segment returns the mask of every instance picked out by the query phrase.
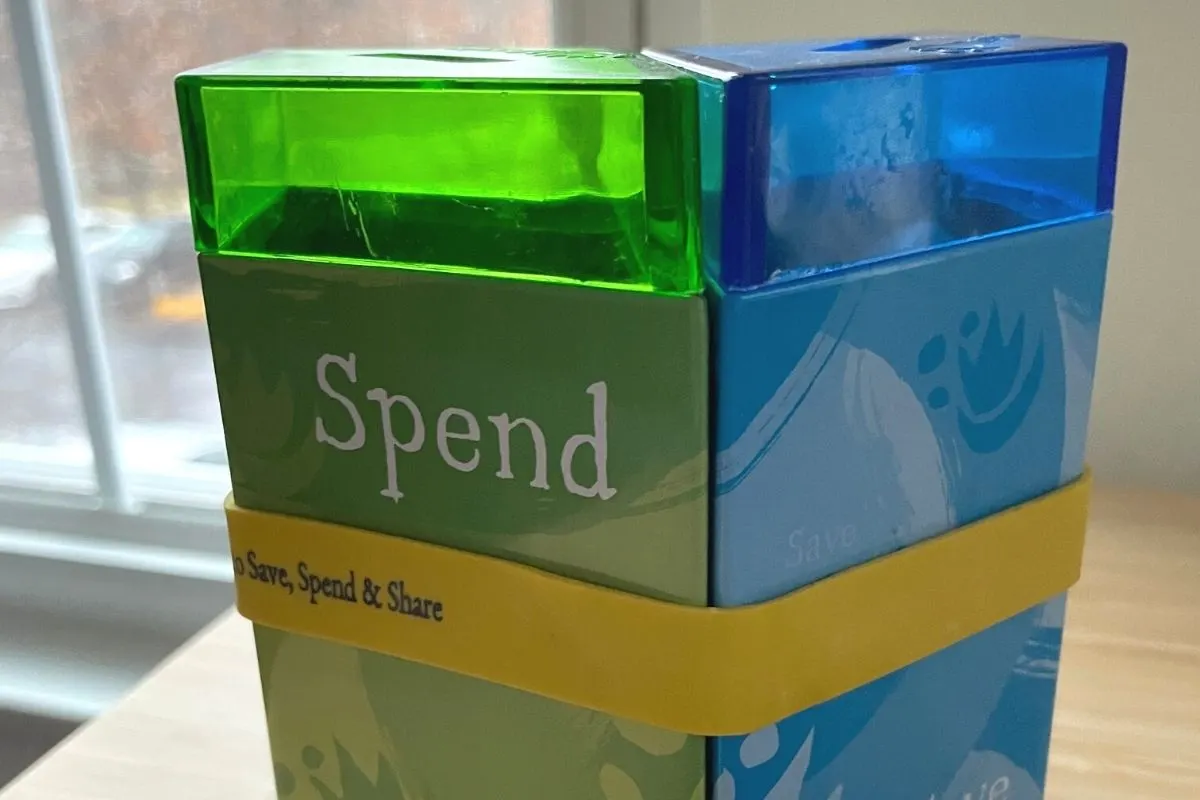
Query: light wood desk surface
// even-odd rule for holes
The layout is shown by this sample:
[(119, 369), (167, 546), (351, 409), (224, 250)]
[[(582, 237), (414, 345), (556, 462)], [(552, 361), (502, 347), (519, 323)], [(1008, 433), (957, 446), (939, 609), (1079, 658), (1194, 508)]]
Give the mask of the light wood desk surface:
[[(1200, 800), (1200, 500), (1157, 494), (1097, 490), (1093, 504), (1083, 579), (1071, 594), (1052, 749), (1048, 796), (1053, 800)], [(265, 800), (272, 797), (271, 769), (249, 624), (229, 613), (181, 649), (115, 708), (80, 730), (0, 793), (0, 800)]]

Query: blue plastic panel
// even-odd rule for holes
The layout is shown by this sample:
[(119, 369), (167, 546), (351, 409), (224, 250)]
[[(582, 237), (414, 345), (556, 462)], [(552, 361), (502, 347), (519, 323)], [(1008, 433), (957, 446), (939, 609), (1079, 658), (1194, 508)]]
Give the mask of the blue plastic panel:
[(1003, 36), (892, 36), (860, 40), (693, 47), (651, 54), (692, 71), (702, 78), (702, 153), (708, 271), (723, 289), (737, 290), (1105, 212), (1112, 208), (1126, 49), (1122, 44)]

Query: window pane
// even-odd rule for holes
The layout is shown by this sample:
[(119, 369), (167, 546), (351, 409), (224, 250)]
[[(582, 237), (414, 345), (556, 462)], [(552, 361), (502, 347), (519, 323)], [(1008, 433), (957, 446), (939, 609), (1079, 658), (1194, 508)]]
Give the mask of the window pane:
[(318, 46), (379, 47), (469, 45), (546, 46), (551, 36), (550, 0), (264, 0), (249, 4), (235, 0), (49, 0), (82, 205), (89, 228), (84, 236), (99, 287), (122, 424), (120, 435), (125, 462), (134, 473), (227, 479), (215, 385), (186, 207), (186, 188), (172, 78), (182, 70), (266, 48)]
[(41, 462), (51, 469), (66, 460), (77, 468), (76, 475), (90, 477), (90, 448), (84, 431), (83, 418), (62, 308), (55, 294), (56, 260), (41, 202), (31, 138), (6, 4), (0, 4), (0, 482), (12, 476), (17, 461), (22, 463), (17, 476), (30, 477), (28, 461)]

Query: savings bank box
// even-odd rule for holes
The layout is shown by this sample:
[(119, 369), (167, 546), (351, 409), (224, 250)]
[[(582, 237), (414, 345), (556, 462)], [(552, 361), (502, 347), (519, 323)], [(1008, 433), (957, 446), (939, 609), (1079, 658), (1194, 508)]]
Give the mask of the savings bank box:
[(663, 800), (819, 798), (1040, 798), (1066, 590), (1078, 576), (1088, 489), (1082, 457), (1107, 248), (1123, 54), (1117, 46), (1005, 39), (895, 39), (891, 44), (825, 43), (632, 55), (597, 51), (279, 51), (187, 72), (177, 82), (196, 237), (234, 490), (227, 509), (239, 608), (254, 624), (278, 797), (322, 800)]
[[(657, 55), (697, 75), (700, 87), (705, 262), (713, 283), (712, 600), (718, 607), (758, 603), (1042, 495), (1081, 477), (1110, 233), (1125, 52), (1123, 45), (1007, 36), (899, 36), (860, 40), (683, 48)], [(975, 800), (1040, 798), (1043, 794), (1065, 603), (1058, 595), (902, 669), (746, 736), (718, 738), (710, 749), (715, 798), (893, 798)], [(1004, 580), (1023, 581), (1020, 564)]]

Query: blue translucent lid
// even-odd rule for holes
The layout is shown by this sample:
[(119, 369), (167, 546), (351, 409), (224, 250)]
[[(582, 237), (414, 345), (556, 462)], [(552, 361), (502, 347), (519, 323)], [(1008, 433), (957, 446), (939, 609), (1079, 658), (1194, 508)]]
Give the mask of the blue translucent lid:
[(694, 73), (701, 79), (701, 138), (706, 260), (711, 276), (725, 289), (742, 289), (1108, 211), (1112, 209), (1126, 49), (1122, 44), (1006, 36), (896, 36), (860, 40), (702, 46), (649, 53)]

